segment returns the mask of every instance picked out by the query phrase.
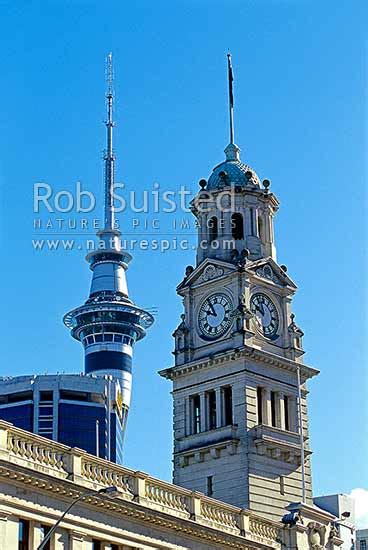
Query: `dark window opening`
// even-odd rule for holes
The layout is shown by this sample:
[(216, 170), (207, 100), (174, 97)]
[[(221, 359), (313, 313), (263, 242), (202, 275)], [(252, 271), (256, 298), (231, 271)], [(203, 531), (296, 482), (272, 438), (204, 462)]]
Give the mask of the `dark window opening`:
[(53, 400), (53, 392), (51, 391), (40, 391), (39, 398), (41, 402), (52, 402)]
[[(49, 532), (51, 528), (50, 526), (42, 525), (41, 524), (41, 529), (42, 541), (43, 541)], [(50, 550), (50, 539), (45, 545), (43, 548), (45, 550)]]
[(238, 213), (234, 213), (231, 218), (232, 236), (235, 240), (239, 240), (244, 239), (244, 235), (243, 218), (242, 214)]
[(29, 521), (21, 519), (20, 521), (19, 519), (18, 541), (18, 550), (29, 550)]
[(289, 410), (289, 400), (288, 396), (284, 396), (284, 418), (285, 430), (290, 430)]
[(208, 476), (207, 479), (207, 488), (206, 493), (207, 491), (207, 496), (212, 497), (213, 495), (213, 476)]
[(92, 550), (101, 550), (101, 541), (94, 539), (92, 541)]
[(201, 396), (197, 395), (192, 398), (193, 416), (193, 433), (196, 434), (200, 432), (201, 428), (201, 422), (200, 415), (201, 417), (200, 397)]
[(285, 489), (284, 476), (280, 476), (280, 493), (281, 495), (285, 495)]
[(258, 424), (262, 424), (263, 422), (263, 388), (259, 387), (257, 389), (257, 414)]
[(271, 392), (271, 425), (274, 427), (276, 427), (276, 394), (275, 392)]
[(208, 400), (208, 413), (209, 429), (215, 429), (217, 424), (216, 419), (217, 412), (216, 405), (216, 392), (214, 391), (210, 391), (207, 396)]
[(66, 400), (83, 401), (89, 401), (89, 397), (90, 395), (89, 393), (73, 391), (69, 390), (60, 390), (60, 399)]
[(218, 235), (218, 220), (216, 216), (214, 216), (209, 220), (208, 224), (209, 232), (209, 241), (210, 243), (217, 239)]
[(232, 388), (229, 386), (223, 389), (224, 411), (224, 421), (226, 426), (229, 425), (233, 424), (233, 420), (232, 393)]
[(14, 403), (33, 399), (33, 393), (32, 391), (28, 391), (26, 392), (20, 392), (6, 395), (0, 396), (0, 404)]

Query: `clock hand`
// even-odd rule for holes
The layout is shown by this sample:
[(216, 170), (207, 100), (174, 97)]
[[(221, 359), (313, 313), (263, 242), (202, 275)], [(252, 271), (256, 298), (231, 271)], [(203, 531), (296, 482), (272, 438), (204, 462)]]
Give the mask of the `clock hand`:
[(210, 312), (207, 312), (214, 316), (215, 316), (216, 318), (217, 314), (212, 304), (210, 302), (209, 304), (210, 308)]
[(261, 313), (262, 317), (264, 314), (264, 310), (262, 304), (257, 304), (255, 305), (256, 309), (257, 310)]

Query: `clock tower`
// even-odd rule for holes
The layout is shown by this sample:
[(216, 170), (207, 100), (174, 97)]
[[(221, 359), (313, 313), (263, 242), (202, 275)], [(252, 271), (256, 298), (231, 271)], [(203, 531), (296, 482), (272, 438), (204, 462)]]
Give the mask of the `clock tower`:
[(290, 501), (312, 503), (306, 381), (319, 372), (303, 363), (303, 332), (296, 324), (292, 304), (297, 288), (284, 266), (277, 263), (274, 237), (273, 220), (280, 205), (267, 180), (261, 182), (255, 171), (240, 160), (240, 150), (233, 140), (233, 104), (231, 59), (229, 57), (230, 143), (225, 150), (225, 160), (214, 168), (208, 180), (200, 180), (200, 190), (192, 202), (192, 211), (198, 222), (198, 241), (196, 265), (186, 267), (184, 278), (177, 288), (178, 295), (182, 298), (184, 311), (173, 335), (175, 342), (175, 365), (159, 373), (173, 382), (174, 483), (263, 515), (279, 521)]

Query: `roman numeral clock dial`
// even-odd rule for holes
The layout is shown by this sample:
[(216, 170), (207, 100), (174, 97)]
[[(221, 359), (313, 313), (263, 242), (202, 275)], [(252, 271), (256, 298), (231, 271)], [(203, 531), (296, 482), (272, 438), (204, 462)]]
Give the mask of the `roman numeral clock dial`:
[(279, 326), (279, 315), (276, 307), (272, 300), (266, 295), (262, 293), (256, 293), (251, 298), (250, 304), (252, 313), (254, 314), (259, 328), (265, 337), (271, 339), (276, 339)]
[(233, 310), (233, 305), (231, 299), (226, 294), (220, 293), (215, 293), (206, 298), (200, 307), (198, 315), (198, 326), (201, 336), (206, 339), (215, 339), (225, 334), (232, 324), (233, 318), (232, 314)]

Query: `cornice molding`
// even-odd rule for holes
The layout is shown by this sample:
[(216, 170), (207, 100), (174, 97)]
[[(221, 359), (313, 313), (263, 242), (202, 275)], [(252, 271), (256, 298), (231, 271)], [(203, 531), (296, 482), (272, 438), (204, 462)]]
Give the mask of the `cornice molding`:
[(194, 371), (205, 369), (231, 361), (243, 358), (251, 359), (256, 362), (274, 366), (290, 372), (296, 373), (299, 366), (302, 379), (306, 380), (319, 374), (319, 370), (297, 362), (271, 353), (263, 350), (259, 350), (246, 345), (241, 348), (218, 353), (206, 358), (161, 370), (159, 373), (162, 377), (172, 380), (178, 378)]

